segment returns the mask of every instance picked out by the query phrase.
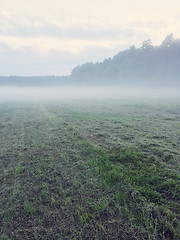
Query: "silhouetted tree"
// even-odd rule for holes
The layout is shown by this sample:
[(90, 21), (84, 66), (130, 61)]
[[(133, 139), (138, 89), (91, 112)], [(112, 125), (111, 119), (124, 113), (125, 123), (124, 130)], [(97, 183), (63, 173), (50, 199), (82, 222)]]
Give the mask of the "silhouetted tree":
[(160, 47), (169, 47), (173, 44), (175, 40), (174, 39), (173, 33), (170, 34), (166, 36), (166, 37), (161, 44)]
[(146, 39), (148, 40), (143, 41), (141, 48), (142, 50), (151, 49), (153, 47), (152, 44), (151, 40), (150, 39)]

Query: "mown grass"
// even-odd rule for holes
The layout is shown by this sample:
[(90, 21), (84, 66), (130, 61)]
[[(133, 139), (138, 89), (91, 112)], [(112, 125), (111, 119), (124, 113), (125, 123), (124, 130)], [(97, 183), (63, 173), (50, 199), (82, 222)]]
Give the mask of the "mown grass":
[[(100, 101), (88, 103), (70, 102), (47, 104), (43, 103), (33, 104), (0, 104), (0, 150), (0, 191), (1, 195), (0, 202), (0, 239), (148, 239), (179, 239), (179, 176), (178, 163), (179, 151), (178, 147), (179, 119), (179, 111), (170, 111), (169, 107), (164, 106), (163, 110), (157, 106), (137, 104), (138, 105), (117, 102), (109, 103)], [(175, 105), (177, 110), (179, 105)]]
[(180, 227), (178, 219), (180, 207), (179, 200), (180, 187), (179, 182), (180, 178), (172, 171), (164, 169), (163, 165), (159, 161), (139, 153), (137, 149), (127, 148), (126, 149), (112, 150), (111, 148), (111, 153), (99, 158), (94, 159), (96, 165), (98, 165), (97, 170), (104, 180), (105, 185), (109, 185), (117, 190), (115, 190), (118, 203), (122, 209), (121, 212), (127, 216), (129, 220), (133, 220), (135, 225), (136, 223), (149, 233), (149, 236), (144, 236), (144, 238), (157, 239), (157, 238), (170, 239), (178, 239), (180, 236)]

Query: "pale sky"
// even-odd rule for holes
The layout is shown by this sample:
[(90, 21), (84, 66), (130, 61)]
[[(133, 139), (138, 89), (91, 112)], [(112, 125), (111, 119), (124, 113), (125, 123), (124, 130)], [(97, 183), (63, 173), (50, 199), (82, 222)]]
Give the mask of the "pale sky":
[(114, 55), (123, 50), (129, 48), (132, 44), (139, 48), (143, 41), (150, 38), (153, 45), (159, 45), (168, 34), (173, 33), (175, 38), (180, 38), (180, 0), (80, 0), (0, 0), (0, 76), (7, 75), (63, 75), (70, 74), (71, 70), (77, 65), (90, 61), (94, 62), (101, 61)]

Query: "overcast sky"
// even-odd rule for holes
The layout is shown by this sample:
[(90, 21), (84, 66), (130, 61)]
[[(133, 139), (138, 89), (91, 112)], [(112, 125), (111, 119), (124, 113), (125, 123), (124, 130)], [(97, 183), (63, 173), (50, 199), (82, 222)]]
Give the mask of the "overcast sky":
[(174, 33), (175, 38), (179, 38), (180, 30), (180, 0), (80, 0), (0, 0), (0, 76), (5, 75), (63, 75), (70, 74), (71, 70), (77, 65), (89, 61), (96, 62), (112, 56), (134, 44), (138, 48), (144, 40), (150, 38), (152, 41), (153, 45), (159, 45), (163, 40), (167, 34)]

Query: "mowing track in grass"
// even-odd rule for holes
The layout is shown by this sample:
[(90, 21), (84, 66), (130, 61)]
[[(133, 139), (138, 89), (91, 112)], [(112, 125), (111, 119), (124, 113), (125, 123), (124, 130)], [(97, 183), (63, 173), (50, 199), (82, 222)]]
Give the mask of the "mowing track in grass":
[[(53, 111), (50, 105), (40, 104), (1, 104), (0, 109), (0, 164), (1, 168), (0, 177), (0, 219), (0, 227), (1, 239), (105, 239), (178, 239), (178, 215), (177, 175), (172, 171), (167, 173), (162, 164), (156, 159), (148, 157), (132, 148), (118, 149), (113, 146), (105, 148), (92, 141), (81, 131), (77, 127), (77, 122), (82, 124), (82, 128), (92, 118), (86, 114), (85, 120), (75, 113), (74, 106), (60, 104), (55, 106)], [(157, 173), (153, 179), (144, 177), (143, 171), (149, 172), (149, 170)], [(157, 179), (166, 177), (166, 184), (157, 185)], [(100, 122), (107, 122), (108, 114), (104, 117), (100, 116)], [(151, 159), (150, 165), (146, 163)], [(95, 118), (98, 119), (98, 111)], [(151, 186), (151, 181), (155, 184)], [(155, 166), (157, 171), (153, 170)]]

